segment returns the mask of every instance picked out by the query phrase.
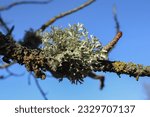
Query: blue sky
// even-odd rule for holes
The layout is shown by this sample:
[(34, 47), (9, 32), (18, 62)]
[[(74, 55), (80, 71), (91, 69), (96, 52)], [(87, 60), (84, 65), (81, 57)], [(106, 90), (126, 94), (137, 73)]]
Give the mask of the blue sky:
[[(118, 60), (126, 62), (133, 62), (145, 65), (150, 65), (150, 56), (149, 52), (150, 46), (150, 13), (149, 15), (150, 7), (150, 1), (148, 0), (111, 0), (97, 0), (96, 2), (82, 10), (59, 20), (52, 25), (57, 26), (61, 26), (66, 27), (68, 23), (73, 24), (80, 22), (87, 28), (90, 34), (94, 35), (99, 38), (103, 45), (107, 44), (115, 35), (115, 25), (112, 12), (112, 8), (115, 3), (117, 7), (117, 13), (121, 28), (123, 32), (123, 36), (116, 47), (111, 53), (109, 57), (110, 60)], [(50, 77), (43, 81), (39, 80), (42, 87), (47, 94), (48, 99), (96, 99), (100, 100), (109, 99), (113, 99), (117, 100), (124, 99), (129, 99), (133, 100), (142, 99), (146, 99), (146, 95), (143, 87), (145, 82), (150, 84), (150, 81), (148, 77), (140, 78), (138, 82), (132, 77), (125, 75), (121, 75), (120, 79), (116, 74), (112, 73), (105, 73), (101, 72), (100, 74), (105, 75), (106, 78), (105, 87), (101, 92), (99, 89), (99, 81), (86, 78), (84, 83), (81, 85), (73, 85), (66, 79), (60, 83), (52, 77)], [(54, 0), (50, 4), (44, 5), (21, 5), (0, 13), (10, 26), (15, 25), (15, 28), (13, 33), (16, 40), (18, 40), (22, 38), (26, 30), (31, 29), (29, 28), (37, 29), (44, 23), (54, 16), (78, 6), (87, 0)], [(31, 80), (31, 86), (28, 85), (28, 74), (23, 66), (16, 65), (9, 68), (14, 72), (19, 74), (26, 73), (20, 77), (13, 76), (5, 80), (0, 80), (0, 99), (43, 99), (36, 86), (33, 77)], [(7, 5), (15, 0), (1, 0), (0, 5)], [(4, 70), (0, 72), (0, 74), (6, 75), (6, 71)]]

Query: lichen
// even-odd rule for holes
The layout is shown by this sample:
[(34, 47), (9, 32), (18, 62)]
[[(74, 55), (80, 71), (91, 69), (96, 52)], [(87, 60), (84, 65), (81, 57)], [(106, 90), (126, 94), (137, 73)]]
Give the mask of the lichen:
[(114, 67), (116, 72), (120, 72), (125, 70), (126, 66), (126, 64), (122, 62), (116, 62), (115, 64), (114, 62)]
[(51, 66), (51, 70), (53, 73), (62, 74), (61, 77), (67, 76), (73, 83), (77, 81), (83, 80), (83, 78), (87, 76), (89, 72), (93, 70), (92, 64), (94, 63), (94, 64), (98, 63), (98, 60), (105, 60), (107, 59), (107, 55), (105, 56), (103, 51), (101, 55), (102, 45), (96, 37), (92, 35), (89, 35), (87, 30), (86, 29), (83, 25), (78, 23), (79, 24), (70, 25), (66, 28), (56, 27), (51, 27), (51, 31), (49, 32), (45, 32), (41, 34), (42, 39), (42, 43), (41, 48), (43, 52), (43, 56), (48, 59), (50, 60), (48, 61)]

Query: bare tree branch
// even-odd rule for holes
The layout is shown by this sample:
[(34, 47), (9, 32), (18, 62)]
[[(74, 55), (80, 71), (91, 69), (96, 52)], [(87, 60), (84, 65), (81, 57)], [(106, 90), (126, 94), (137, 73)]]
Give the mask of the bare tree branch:
[(9, 5), (0, 7), (0, 11), (8, 10), (9, 9), (18, 5), (29, 4), (46, 4), (52, 1), (53, 0), (46, 0), (44, 1), (17, 1), (10, 4)]
[[(33, 49), (29, 49), (18, 44), (14, 42), (11, 38), (7, 37), (4, 35), (0, 34), (0, 55), (2, 55), (10, 59), (17, 61), (17, 63), (23, 65), (23, 63), (28, 71), (33, 71), (36, 77), (38, 77), (44, 79), (46, 78), (45, 71), (49, 71), (52, 72), (50, 73), (55, 72), (51, 69), (53, 65), (52, 65), (49, 63), (50, 59), (48, 59), (45, 57), (43, 57), (43, 53), (41, 50)], [(119, 74), (117, 75), (124, 74), (136, 77), (137, 81), (139, 79), (137, 78), (144, 76), (149, 76), (150, 78), (150, 66), (144, 66), (140, 64), (128, 63), (117, 61), (110, 61), (98, 60), (96, 61), (100, 63), (94, 64), (94, 63), (92, 64), (93, 70), (93, 71), (97, 71), (112, 72)], [(63, 76), (67, 77), (70, 73), (69, 71), (65, 70), (68, 66), (68, 64), (72, 64), (68, 62), (67, 65), (65, 62), (63, 65), (63, 62), (59, 72), (56, 72), (57, 76), (55, 75), (56, 77)], [(63, 71), (64, 69), (65, 71), (65, 72)]]
[(38, 30), (44, 31), (45, 29), (57, 20), (71, 14), (80, 10), (86, 7), (95, 1), (96, 0), (88, 0), (88, 1), (78, 7), (73, 9), (60, 14), (51, 19), (41, 26)]

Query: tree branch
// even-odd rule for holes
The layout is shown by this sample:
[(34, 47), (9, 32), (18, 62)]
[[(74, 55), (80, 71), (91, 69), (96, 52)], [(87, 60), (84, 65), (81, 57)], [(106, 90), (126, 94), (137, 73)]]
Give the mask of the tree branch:
[(150, 77), (150, 66), (144, 66), (140, 64), (136, 64), (131, 62), (127, 63), (119, 61), (101, 61), (100, 64), (101, 62), (101, 66), (97, 65), (92, 65), (95, 66), (95, 69), (93, 70), (107, 72), (111, 72), (115, 73), (119, 75), (124, 74), (135, 77), (137, 81), (140, 78), (138, 77), (142, 77), (146, 76)]
[[(67, 67), (68, 69), (68, 65), (73, 63), (69, 62), (67, 62), (65, 61), (59, 69), (58, 71), (54, 71), (51, 69), (53, 65), (51, 65), (49, 61), (53, 60), (54, 62), (53, 58), (51, 59), (47, 59), (47, 58), (43, 56), (43, 51), (35, 49), (29, 49), (20, 45), (20, 44), (15, 43), (11, 38), (4, 36), (6, 35), (0, 34), (0, 55), (2, 55), (8, 58), (9, 59), (15, 60), (18, 63), (25, 66), (28, 71), (33, 71), (36, 77), (38, 77), (44, 79), (46, 78), (45, 71), (49, 71), (52, 73), (56, 72), (55, 77), (58, 78), (61, 76), (61, 78), (70, 76), (69, 75), (69, 71), (66, 70)], [(137, 81), (139, 77), (148, 76), (149, 78), (150, 74), (150, 66), (144, 66), (140, 64), (128, 63), (117, 61), (113, 61), (97, 60), (98, 64), (91, 64), (93, 68), (93, 72), (94, 71), (113, 72), (119, 75), (121, 74), (125, 74), (131, 76), (136, 77)]]
[(57, 20), (71, 14), (80, 10), (86, 7), (95, 1), (96, 0), (88, 0), (88, 1), (78, 7), (73, 9), (60, 14), (51, 19), (41, 26), (38, 30), (44, 31), (45, 29)]
[(6, 6), (0, 7), (0, 11), (8, 10), (9, 9), (18, 5), (29, 4), (46, 4), (52, 1), (53, 0), (46, 0), (44, 1), (17, 1), (10, 4)]

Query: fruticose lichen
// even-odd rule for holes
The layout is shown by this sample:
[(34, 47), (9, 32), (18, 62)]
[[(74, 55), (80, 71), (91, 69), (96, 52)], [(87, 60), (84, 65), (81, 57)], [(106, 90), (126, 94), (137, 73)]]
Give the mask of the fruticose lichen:
[(52, 73), (57, 74), (57, 77), (61, 78), (62, 77), (66, 77), (74, 83), (79, 80), (79, 82), (83, 80), (83, 78), (87, 76), (89, 72), (93, 71), (92, 63), (93, 64), (98, 64), (98, 60), (106, 60), (107, 58), (107, 54), (105, 57), (102, 53), (101, 55), (102, 45), (96, 37), (92, 35), (89, 35), (87, 30), (84, 28), (83, 24), (79, 24), (70, 25), (66, 28), (56, 27), (51, 27), (51, 31), (49, 32), (45, 32), (41, 34), (42, 38), (42, 43), (41, 48), (43, 52), (43, 56), (48, 59), (49, 59), (49, 63), (52, 67), (51, 68)]

